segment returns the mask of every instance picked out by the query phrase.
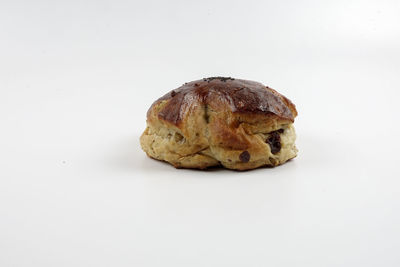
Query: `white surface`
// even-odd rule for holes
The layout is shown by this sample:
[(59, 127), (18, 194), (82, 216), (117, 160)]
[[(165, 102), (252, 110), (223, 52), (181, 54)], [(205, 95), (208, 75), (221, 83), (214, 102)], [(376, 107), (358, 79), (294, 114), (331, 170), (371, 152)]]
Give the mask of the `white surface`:
[[(399, 136), (400, 5), (398, 1), (235, 1), (215, 2), (161, 1), (1, 1), (0, 9), (0, 266), (342, 266), (400, 266), (400, 205)], [(215, 75), (229, 76), (259, 81), (285, 94), (297, 105), (299, 113), (296, 123), (299, 153), (296, 159), (280, 167), (246, 172), (177, 170), (166, 164), (148, 159), (140, 149), (138, 139), (145, 126), (145, 112), (155, 99), (185, 82)]]

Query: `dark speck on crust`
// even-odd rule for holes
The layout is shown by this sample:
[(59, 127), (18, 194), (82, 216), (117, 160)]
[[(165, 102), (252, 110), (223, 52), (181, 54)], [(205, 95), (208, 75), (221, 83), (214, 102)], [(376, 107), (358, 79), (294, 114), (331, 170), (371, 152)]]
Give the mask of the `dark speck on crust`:
[(240, 161), (244, 163), (245, 163), (249, 162), (250, 158), (250, 155), (248, 151), (243, 151), (239, 156)]
[(171, 97), (173, 97), (177, 94), (176, 93), (173, 89), (171, 92)]
[(215, 79), (222, 81), (222, 82), (226, 82), (228, 80), (235, 80), (234, 78), (228, 77), (223, 77), (217, 76), (219, 77), (213, 77), (203, 78), (203, 81), (205, 81), (209, 82), (213, 80), (217, 80)]

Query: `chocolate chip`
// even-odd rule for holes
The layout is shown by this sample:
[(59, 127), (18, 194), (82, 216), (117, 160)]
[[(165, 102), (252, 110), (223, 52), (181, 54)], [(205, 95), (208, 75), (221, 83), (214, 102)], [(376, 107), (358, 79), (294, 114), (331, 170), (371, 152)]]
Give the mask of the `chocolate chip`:
[(177, 94), (176, 93), (173, 89), (171, 92), (171, 97), (173, 97)]
[(275, 132), (271, 132), (270, 135), (266, 141), (269, 145), (271, 149), (271, 153), (273, 154), (277, 154), (281, 149), (281, 147), (279, 131), (273, 131)]
[(239, 156), (240, 161), (244, 163), (245, 163), (249, 162), (250, 158), (250, 155), (248, 151), (243, 151)]

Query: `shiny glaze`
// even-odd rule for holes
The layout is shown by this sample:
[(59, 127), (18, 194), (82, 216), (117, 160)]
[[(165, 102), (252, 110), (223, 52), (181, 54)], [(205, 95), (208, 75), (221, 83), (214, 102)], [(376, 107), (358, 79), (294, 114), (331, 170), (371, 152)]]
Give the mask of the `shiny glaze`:
[(289, 120), (293, 122), (297, 114), (294, 104), (289, 100), (272, 89), (260, 83), (252, 81), (222, 77), (212, 77), (187, 83), (176, 89), (171, 91), (153, 103), (153, 106), (163, 100), (169, 100), (158, 114), (159, 118), (163, 119), (177, 125), (181, 122), (188, 107), (192, 105), (208, 105), (216, 101), (228, 104), (233, 113), (258, 114), (273, 114), (283, 119)]

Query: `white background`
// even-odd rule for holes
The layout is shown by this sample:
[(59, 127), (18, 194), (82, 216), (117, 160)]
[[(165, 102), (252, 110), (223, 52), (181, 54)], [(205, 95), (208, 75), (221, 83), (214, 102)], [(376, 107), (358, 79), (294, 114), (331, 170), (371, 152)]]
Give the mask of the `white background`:
[[(0, 266), (302, 266), (400, 266), (400, 180), (399, 161), (400, 17), (400, 1), (392, 1), (68, 1), (2, 1), (0, 5)], [(218, 169), (209, 171), (177, 170), (167, 164), (148, 159), (140, 148), (138, 139), (145, 127), (145, 113), (154, 100), (185, 82), (217, 75), (255, 80), (276, 89), (291, 99), (297, 106), (299, 113), (296, 123), (299, 153), (297, 158), (280, 167), (241, 172)]]

